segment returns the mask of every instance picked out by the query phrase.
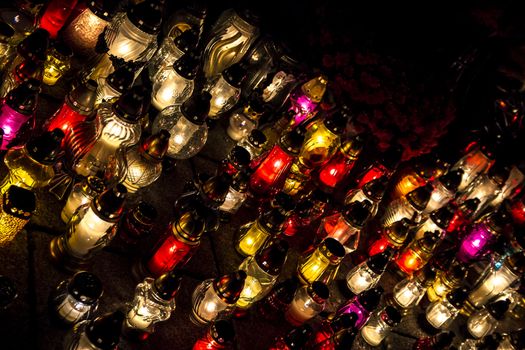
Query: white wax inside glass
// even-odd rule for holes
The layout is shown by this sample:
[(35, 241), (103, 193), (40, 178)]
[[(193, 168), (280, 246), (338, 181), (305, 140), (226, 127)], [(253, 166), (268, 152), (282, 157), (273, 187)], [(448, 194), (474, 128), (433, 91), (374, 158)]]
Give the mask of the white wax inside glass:
[(75, 212), (77, 208), (86, 203), (90, 201), (91, 198), (86, 196), (81, 193), (72, 192), (67, 201), (61, 213), (61, 218), (65, 223), (69, 222), (72, 216)]
[(68, 241), (68, 245), (70, 249), (75, 255), (82, 256), (87, 255), (91, 249), (95, 247), (100, 239), (105, 236), (107, 231), (114, 225), (114, 223), (105, 221), (98, 217), (90, 207), (84, 216), (77, 225), (74, 230)]
[(217, 317), (219, 313), (225, 310), (229, 306), (225, 302), (220, 299), (215, 292), (211, 285), (207, 290), (205, 295), (203, 299), (194, 311), (199, 317), (209, 322), (213, 321)]
[(367, 325), (362, 329), (361, 334), (364, 340), (369, 344), (373, 346), (377, 346), (381, 343), (385, 336), (384, 332), (382, 332), (379, 325), (373, 326)]
[(127, 321), (132, 327), (143, 330), (147, 329), (153, 321), (147, 319), (151, 316), (147, 307), (142, 306), (137, 308), (134, 308), (128, 312), (127, 317)]
[(291, 324), (298, 325), (303, 323), (314, 317), (318, 313), (308, 305), (311, 304), (304, 301), (305, 300), (298, 299), (294, 299), (290, 305), (286, 312), (286, 318)]
[(57, 308), (58, 314), (65, 320), (69, 322), (73, 323), (79, 320), (83, 316), (85, 312), (89, 311), (89, 306), (82, 303), (74, 299), (72, 296), (68, 295)]

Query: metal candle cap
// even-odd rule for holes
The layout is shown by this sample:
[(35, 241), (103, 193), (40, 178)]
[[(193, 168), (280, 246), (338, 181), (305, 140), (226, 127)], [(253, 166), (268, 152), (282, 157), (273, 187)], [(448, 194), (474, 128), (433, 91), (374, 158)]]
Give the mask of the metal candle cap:
[(198, 242), (205, 230), (206, 224), (204, 219), (200, 212), (199, 208), (186, 212), (174, 221), (171, 225), (173, 233), (185, 240), (191, 242)]
[(180, 272), (176, 270), (173, 270), (162, 275), (155, 280), (153, 284), (154, 291), (157, 296), (166, 301), (172, 300), (176, 295), (180, 287), (182, 279)]
[(436, 276), (436, 271), (430, 264), (426, 264), (424, 268), (416, 272), (415, 278), (419, 281), (425, 286), (429, 286), (433, 283)]
[(210, 327), (210, 334), (213, 339), (218, 343), (222, 345), (225, 345), (232, 342), (235, 336), (235, 332), (232, 324), (230, 321), (222, 319), (223, 320), (218, 320), (214, 322)]
[(226, 303), (231, 305), (236, 303), (240, 296), (241, 292), (244, 287), (244, 283), (247, 275), (244, 271), (240, 270), (239, 271), (220, 277), (216, 278), (213, 283), (214, 289), (218, 296)]
[(127, 190), (125, 186), (121, 184), (117, 184), (115, 187), (107, 189), (97, 197), (95, 199), (92, 203), (92, 208), (94, 208), (96, 213), (102, 217), (106, 220), (113, 222), (117, 222), (122, 214), (124, 202), (127, 194)]
[(96, 16), (100, 18), (109, 22), (114, 15), (117, 6), (115, 2), (106, 0), (94, 0), (89, 2), (88, 7)]
[(360, 202), (353, 202), (349, 204), (343, 212), (343, 216), (346, 221), (353, 226), (359, 229), (361, 229), (370, 215), (370, 211), (372, 206), (371, 202), (367, 200), (364, 200)]
[(412, 221), (406, 218), (404, 218), (395, 222), (386, 228), (385, 233), (389, 239), (390, 242), (397, 247), (401, 246), (405, 241), (408, 235), (409, 230), (412, 225)]
[(364, 185), (362, 189), (366, 196), (375, 202), (379, 202), (382, 198), (386, 189), (387, 183), (388, 185), (389, 180), (386, 176), (382, 176), (369, 182)]
[(87, 193), (93, 197), (94, 197), (98, 194), (102, 193), (106, 188), (104, 181), (100, 178), (96, 176), (91, 176), (87, 177), (82, 187), (82, 190), (86, 193)]
[(279, 139), (279, 143), (283, 149), (285, 151), (294, 156), (298, 155), (304, 141), (306, 132), (306, 127), (300, 125), (293, 130), (286, 133)]
[(328, 129), (335, 134), (343, 134), (345, 131), (347, 120), (346, 115), (343, 114), (339, 112), (336, 112), (335, 114), (330, 117), (327, 117), (327, 119), (325, 119), (324, 123), (327, 128)]
[(38, 61), (44, 61), (46, 58), (46, 52), (48, 48), (49, 44), (49, 34), (46, 30), (41, 28), (37, 28), (33, 33), (28, 36), (17, 45), (17, 51), (20, 55), (26, 59), (30, 59)]
[(330, 322), (330, 326), (334, 332), (336, 332), (350, 328), (354, 326), (358, 318), (357, 314), (353, 312), (349, 312), (351, 313), (340, 314), (342, 315), (337, 316)]
[(228, 193), (230, 186), (232, 182), (232, 176), (224, 172), (220, 174), (211, 178), (204, 183), (202, 187), (202, 191), (206, 196), (208, 200), (212, 201), (215, 205), (220, 206), (224, 201)]
[(355, 137), (351, 139), (346, 141), (340, 146), (340, 150), (343, 155), (347, 158), (354, 159), (356, 159), (362, 151), (365, 143), (365, 138), (361, 135), (356, 135)]
[(251, 156), (249, 152), (244, 148), (239, 146), (235, 146), (231, 151), (228, 156), (228, 159), (233, 163), (237, 164), (242, 167), (246, 167), (250, 163), (251, 159)]
[(499, 300), (491, 303), (486, 306), (487, 311), (497, 320), (502, 320), (509, 307), (511, 303), (509, 299), (505, 299), (503, 300)]
[(521, 251), (521, 252), (514, 253), (514, 254), (507, 258), (507, 263), (513, 272), (517, 274), (522, 274), (525, 270), (525, 251)]
[(91, 273), (85, 271), (81, 271), (76, 273), (72, 278), (68, 284), (68, 290), (69, 294), (79, 301), (85, 304), (93, 304), (101, 297), (103, 293), (103, 289), (102, 284), (98, 277)]
[(96, 81), (90, 79), (84, 84), (79, 86), (74, 89), (66, 96), (65, 101), (69, 106), (80, 114), (85, 115), (90, 115), (94, 110), (94, 105), (96, 98), (96, 92), (98, 85)]
[(250, 178), (252, 172), (246, 169), (243, 169), (235, 174), (232, 181), (231, 187), (235, 189), (237, 191), (241, 193), (245, 193), (247, 191)]
[(168, 149), (169, 143), (170, 133), (163, 129), (157, 133), (149, 137), (143, 141), (140, 148), (142, 153), (148, 158), (154, 161), (160, 162), (164, 157)]
[(85, 331), (86, 335), (90, 342), (98, 348), (104, 350), (113, 350), (119, 342), (123, 322), (126, 317), (122, 311), (115, 311), (115, 312), (106, 314), (90, 321)]
[(3, 199), (2, 208), (4, 212), (12, 216), (22, 219), (27, 220), (31, 217), (34, 212), (36, 208), (36, 196), (32, 191), (13, 185), (8, 188), (8, 190), (3, 194)]

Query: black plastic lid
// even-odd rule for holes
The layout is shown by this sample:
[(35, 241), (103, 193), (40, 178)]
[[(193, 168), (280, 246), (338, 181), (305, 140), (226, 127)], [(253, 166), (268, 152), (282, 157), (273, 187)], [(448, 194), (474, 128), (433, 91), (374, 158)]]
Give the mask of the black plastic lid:
[(436, 244), (440, 239), (440, 235), (441, 236), (440, 232), (436, 230), (436, 231), (433, 232), (429, 231), (424, 232), (423, 237), (419, 239), (419, 243), (423, 250), (427, 251), (428, 252), (434, 249), (434, 248)]
[(334, 238), (330, 237), (326, 238), (325, 238), (321, 244), (325, 246), (328, 253), (335, 257), (335, 258), (340, 259), (344, 257), (346, 253), (344, 247), (339, 241)]
[(262, 148), (262, 147), (267, 141), (267, 139), (265, 135), (262, 131), (258, 129), (253, 129), (248, 137), (249, 143), (258, 148)]
[(368, 311), (371, 312), (375, 310), (379, 304), (381, 297), (382, 294), (384, 290), (381, 286), (379, 286), (371, 289), (369, 289), (359, 294), (358, 299), (359, 303)]
[(424, 210), (427, 205), (431, 195), (433, 189), (432, 185), (428, 183), (424, 186), (422, 186), (410, 192), (406, 196), (407, 200), (413, 205), (416, 210), (420, 211)]
[(372, 206), (371, 202), (367, 200), (364, 200), (360, 202), (353, 202), (348, 205), (343, 212), (343, 216), (346, 221), (353, 226), (359, 229), (361, 229), (370, 215), (370, 211)]
[(160, 5), (154, 1), (150, 0), (146, 0), (137, 4), (129, 9), (127, 13), (127, 16), (132, 23), (140, 30), (149, 34), (158, 34), (160, 30), (162, 22), (162, 6), (158, 6)]
[(248, 166), (251, 160), (251, 156), (249, 152), (244, 148), (240, 146), (235, 146), (230, 152), (228, 156), (228, 158), (232, 163), (237, 164), (242, 167), (244, 167)]
[(39, 136), (28, 141), (25, 147), (29, 155), (36, 161), (42, 164), (46, 165), (50, 165), (54, 164), (59, 153), (62, 140), (64, 137), (64, 133), (61, 129), (57, 128), (49, 132), (46, 132)]
[(510, 173), (510, 167), (506, 166), (501, 163), (496, 163), (495, 165), (490, 168), (488, 174), (489, 178), (493, 180), (499, 187), (503, 186), (503, 185), (507, 179)]
[(246, 70), (243, 65), (239, 62), (227, 68), (221, 73), (224, 79), (227, 82), (232, 86), (236, 88), (240, 88), (242, 83), (246, 77), (247, 73)]
[(235, 333), (233, 325), (229, 320), (221, 319), (212, 323), (209, 332), (212, 338), (218, 343), (222, 345), (225, 345), (232, 342), (235, 336)]
[(382, 176), (369, 182), (364, 185), (362, 189), (366, 196), (375, 202), (380, 202), (384, 194), (389, 181), (389, 180), (386, 176)]
[(333, 331), (336, 332), (350, 328), (355, 326), (355, 324), (358, 318), (357, 314), (353, 312), (349, 312), (351, 313), (340, 314), (342, 315), (337, 316), (330, 322), (330, 326)]
[(244, 271), (240, 270), (239, 271), (220, 277), (218, 277), (215, 279), (213, 284), (215, 292), (217, 293), (218, 297), (228, 304), (235, 304), (239, 298), (242, 291), (244, 287), (244, 283), (247, 275)]
[(464, 173), (462, 169), (458, 169), (456, 170), (452, 170), (450, 171), (438, 178), (438, 181), (442, 183), (445, 188), (451, 192), (455, 193), (460, 185), (463, 174)]
[(54, 41), (52, 45), (53, 48), (60, 57), (56, 57), (63, 60), (71, 58), (73, 55), (73, 53), (70, 47), (63, 42), (61, 41)]
[(269, 231), (274, 234), (279, 234), (282, 229), (287, 217), (279, 208), (274, 208), (269, 211), (265, 213), (261, 216), (259, 220), (264, 227)]
[(98, 85), (96, 81), (90, 79), (84, 84), (80, 85), (71, 91), (65, 98), (66, 103), (72, 108), (79, 113), (85, 115), (90, 115), (94, 110), (94, 106), (96, 99), (96, 92)]
[(389, 226), (385, 228), (385, 232), (388, 236), (398, 247), (402, 245), (405, 241), (407, 237), (412, 225), (412, 221), (408, 218), (404, 218), (393, 223)]
[(284, 340), (286, 344), (290, 350), (298, 350), (303, 349), (306, 344), (311, 336), (313, 331), (311, 325), (306, 324), (292, 330), (291, 332), (286, 335)]
[(320, 189), (318, 187), (311, 192), (310, 196), (309, 196), (311, 200), (317, 203), (323, 203), (328, 204), (330, 203), (332, 199), (331, 196), (326, 193)]
[(343, 114), (339, 112), (336, 112), (335, 114), (325, 120), (324, 123), (327, 128), (328, 129), (335, 134), (342, 134), (345, 132), (347, 121), (346, 115)]
[(198, 70), (200, 61), (196, 56), (190, 53), (187, 53), (174, 62), (173, 69), (182, 77), (188, 80), (192, 80), (196, 77)]
[(174, 43), (176, 47), (185, 53), (187, 53), (193, 50), (197, 46), (198, 40), (198, 32), (192, 29), (188, 29), (182, 33), (174, 39)]
[(20, 42), (17, 47), (17, 51), (23, 58), (43, 62), (46, 58), (46, 53), (49, 46), (50, 39), (49, 38), (49, 34), (46, 30), (41, 28), (37, 28), (36, 30)]
[(153, 288), (156, 295), (162, 299), (168, 301), (173, 299), (176, 295), (180, 287), (182, 279), (182, 276), (178, 270), (173, 270), (162, 275), (155, 280), (153, 284)]
[(22, 84), (10, 91), (7, 95), (5, 99), (5, 103), (10, 107), (19, 113), (26, 115), (30, 115), (34, 113), (37, 107), (38, 95), (40, 91), (41, 82), (35, 79), (29, 79), (23, 82)]
[(279, 143), (284, 150), (293, 155), (298, 155), (303, 143), (305, 138), (306, 130), (303, 126), (299, 125), (299, 126), (292, 130), (286, 133), (279, 139)]
[(502, 320), (504, 317), (511, 303), (509, 299), (505, 299), (503, 300), (499, 300), (491, 303), (486, 306), (487, 311), (497, 320)]
[(173, 232), (174, 232), (184, 239), (190, 242), (198, 242), (205, 230), (206, 226), (204, 209), (201, 207), (197, 207), (192, 210), (188, 211), (181, 215), (172, 222), (171, 227)]
[(465, 287), (461, 287), (454, 290), (447, 295), (446, 298), (456, 309), (461, 309), (468, 296), (469, 292), (469, 290)]
[(446, 230), (455, 213), (454, 214), (453, 208), (452, 208), (448, 205), (434, 211), (430, 214), (430, 217), (435, 224), (441, 228), (445, 230)]
[(255, 256), (255, 260), (260, 268), (267, 273), (274, 276), (279, 275), (283, 266), (285, 262), (289, 246), (287, 242), (283, 240), (277, 240), (264, 249), (258, 252)]
[(400, 162), (403, 151), (403, 147), (400, 145), (394, 145), (396, 146), (392, 146), (384, 152), (381, 158), (381, 163), (387, 168), (391, 170), (392, 170), (396, 169), (399, 162)]
[(17, 296), (17, 292), (16, 287), (13, 281), (9, 278), (5, 276), (0, 276), (0, 309), (3, 309), (7, 307)]
[(329, 297), (330, 293), (329, 289), (325, 283), (318, 281), (314, 281), (312, 284), (307, 287), (307, 292), (308, 294), (316, 303), (321, 304), (325, 302)]
[(463, 212), (467, 215), (471, 215), (472, 213), (476, 211), (480, 203), (480, 199), (476, 198), (471, 198), (463, 203), (460, 207)]
[(97, 197), (93, 200), (92, 205), (99, 216), (101, 216), (104, 220), (113, 221), (118, 221), (123, 211), (123, 207), (125, 199), (127, 194), (127, 190), (125, 186), (121, 184), (117, 184), (115, 187), (107, 189), (103, 192)]
[(85, 330), (85, 333), (90, 342), (98, 348), (102, 350), (114, 350), (118, 343), (119, 343), (122, 326), (122, 324), (126, 317), (122, 311), (117, 311), (100, 316), (89, 322), (89, 323)]
[(195, 124), (200, 125), (204, 124), (209, 112), (210, 106), (211, 95), (209, 92), (205, 91), (198, 92), (195, 90), (191, 97), (187, 100), (181, 105), (181, 113), (190, 121)]
[(14, 29), (9, 25), (6, 23), (2, 21), (0, 21), (0, 41), (5, 41), (12, 37), (15, 33)]
[(436, 336), (436, 341), (434, 344), (435, 349), (439, 349), (441, 348), (443, 349), (451, 345), (455, 337), (455, 333), (451, 331), (446, 331), (448, 332), (443, 332), (437, 335)]
[(72, 296), (77, 300), (85, 304), (93, 304), (103, 295), (103, 290), (102, 283), (98, 277), (91, 273), (86, 271), (78, 272), (73, 276), (68, 285), (68, 293)]
[(275, 195), (271, 201), (271, 207), (274, 208), (278, 209), (284, 214), (282, 215), (287, 215), (296, 208), (296, 204), (293, 198), (288, 194), (281, 191)]
[(271, 293), (270, 295), (278, 298), (282, 300), (286, 304), (290, 304), (292, 301), (296, 291), (299, 286), (299, 281), (294, 278), (290, 278), (278, 284)]
[(334, 336), (334, 340), (336, 344), (335, 349), (336, 350), (347, 350), (352, 348), (353, 344), (358, 333), (355, 329), (352, 328), (345, 331), (339, 332)]
[(369, 268), (377, 275), (379, 275), (383, 273), (388, 265), (392, 257), (394, 252), (392, 249), (388, 248), (385, 251), (370, 257), (366, 263)]
[(88, 3), (88, 8), (98, 17), (109, 22), (116, 12), (116, 8), (118, 3), (110, 0), (93, 0)]
[(517, 274), (521, 274), (525, 272), (525, 251), (523, 251), (515, 253), (507, 258), (507, 263), (513, 272)]
[(119, 97), (119, 98), (113, 105), (113, 112), (119, 117), (125, 121), (133, 123), (138, 121), (142, 115), (146, 112), (145, 107), (149, 102), (149, 98), (150, 94), (145, 92), (145, 88), (142, 86), (134, 86), (129, 90)]
[(119, 67), (107, 77), (106, 81), (108, 85), (120, 93), (127, 91), (133, 84), (135, 77), (135, 72), (132, 66), (128, 64), (124, 64)]
[(392, 327), (396, 326), (400, 323), (402, 316), (398, 309), (392, 306), (386, 306), (382, 313), (380, 315), (381, 319), (387, 324)]
[(11, 185), (8, 189), (3, 196), (3, 211), (7, 213), (12, 216), (22, 219), (27, 220), (31, 217), (34, 212), (36, 208), (36, 198), (35, 194), (31, 191), (27, 189), (19, 187), (15, 185)]

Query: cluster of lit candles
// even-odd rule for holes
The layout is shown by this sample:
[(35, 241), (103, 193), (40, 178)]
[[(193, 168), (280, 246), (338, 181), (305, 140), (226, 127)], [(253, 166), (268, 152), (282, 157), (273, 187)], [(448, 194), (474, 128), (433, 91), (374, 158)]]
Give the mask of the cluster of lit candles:
[[(51, 262), (76, 274), (58, 286), (51, 301), (57, 319), (76, 326), (66, 340), (65, 349), (104, 349), (118, 344), (121, 333), (134, 339), (144, 339), (154, 331), (154, 325), (170, 318), (181, 282), (180, 270), (198, 249), (202, 235), (211, 233), (243, 207), (252, 208), (261, 215), (240, 227), (234, 248), (245, 258), (236, 272), (203, 281), (193, 292), (191, 321), (210, 326), (207, 334), (194, 345), (194, 349), (221, 349), (229, 346), (234, 336), (229, 317), (244, 313), (255, 305), (264, 318), (284, 317), (295, 329), (277, 340), (274, 349), (348, 349), (359, 334), (370, 346), (378, 346), (408, 311), (426, 299), (425, 321), (436, 330), (446, 331), (459, 313), (469, 316), (466, 326), (471, 337), (462, 342), (461, 349), (476, 349), (487, 341), (497, 342), (499, 350), (523, 348), (523, 332), (492, 336), (503, 316), (524, 317), (525, 299), (519, 289), (525, 267), (522, 232), (525, 205), (519, 196), (525, 176), (515, 165), (497, 163), (490, 145), (472, 144), (454, 165), (424, 157), (399, 165), (403, 150), (394, 145), (367, 166), (356, 167), (366, 152), (365, 135), (348, 132), (349, 114), (344, 107), (330, 114), (319, 110), (329, 82), (323, 74), (305, 79), (296, 62), (277, 43), (259, 33), (257, 18), (248, 11), (226, 10), (204, 36), (205, 8), (195, 6), (182, 9), (174, 14), (159, 46), (163, 1), (148, 0), (130, 5), (126, 12), (99, 0), (77, 6), (76, 1), (51, 0), (38, 16), (37, 27), (25, 30), (0, 22), (0, 50), (4, 77), (1, 87), (0, 127), (5, 163), (10, 172), (1, 184), (0, 247), (9, 244), (29, 220), (36, 209), (35, 189), (46, 187), (60, 199), (67, 197), (60, 218), (68, 225), (65, 233), (50, 242)], [(212, 176), (197, 178), (174, 204), (176, 214), (159, 243), (133, 266), (133, 274), (142, 280), (128, 309), (93, 318), (103, 287), (96, 276), (86, 271), (91, 260), (117, 235), (123, 242), (136, 243), (152, 230), (156, 217), (155, 208), (145, 202), (125, 211), (126, 197), (152, 184), (161, 176), (164, 159), (185, 160), (197, 155), (206, 143), (210, 121), (229, 117), (227, 135), (237, 143)], [(75, 79), (60, 108), (40, 126), (35, 121), (41, 85), (52, 86), (69, 76)], [(348, 256), (360, 261), (344, 277), (352, 296), (325, 320), (313, 322), (327, 307), (331, 282), (338, 277), (339, 267)], [(293, 277), (277, 285), (294, 235), (303, 235), (316, 230), (309, 248), (302, 253)], [(415, 349), (431, 349), (452, 344), (454, 335), (444, 331), (437, 336), (417, 340)], [(387, 293), (378, 285), (388, 266), (397, 272), (400, 281)], [(464, 282), (470, 265), (484, 265), (484, 271), (468, 289)], [(78, 57), (88, 62), (72, 76), (71, 59)], [(259, 125), (262, 116), (281, 113), (272, 123)], [(366, 251), (367, 258), (359, 259), (353, 251)], [(134, 84), (139, 76), (152, 86)], [(156, 110), (157, 115), (150, 124), (147, 113)], [(379, 307), (382, 296), (387, 306)], [(504, 248), (494, 248), (502, 241)]]

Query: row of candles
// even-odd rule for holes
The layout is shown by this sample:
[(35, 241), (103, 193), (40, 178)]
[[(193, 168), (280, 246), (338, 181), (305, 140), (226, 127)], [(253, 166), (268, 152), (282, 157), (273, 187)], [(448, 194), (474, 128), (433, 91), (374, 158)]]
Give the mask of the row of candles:
[[(153, 183), (161, 175), (163, 158), (187, 159), (197, 154), (206, 144), (209, 120), (231, 114), (227, 134), (238, 143), (220, 165), (215, 176), (199, 179), (175, 202), (176, 215), (159, 244), (133, 267), (134, 274), (147, 278), (139, 284), (130, 311), (88, 320), (101, 293), (95, 277), (84, 272), (58, 287), (56, 308), (63, 321), (80, 322), (66, 348), (94, 346), (101, 333), (110, 334), (107, 345), (118, 341), (121, 325), (144, 336), (152, 332), (155, 323), (169, 319), (180, 282), (176, 269), (186, 264), (199, 246), (202, 235), (211, 232), (244, 205), (260, 208), (261, 216), (241, 227), (235, 249), (246, 258), (237, 272), (204, 281), (194, 292), (191, 319), (198, 324), (211, 324), (209, 339), (232, 338), (232, 328), (220, 319), (259, 303), (262, 315), (282, 310), (288, 322), (298, 327), (275, 348), (294, 348), (300, 338), (307, 342), (313, 330), (303, 325), (325, 309), (331, 284), (344, 258), (356, 250), (361, 240), (366, 239), (369, 256), (345, 276), (349, 290), (356, 296), (339, 307), (332, 320), (322, 324), (334, 333), (310, 346), (326, 349), (351, 342), (358, 331), (370, 345), (378, 345), (408, 309), (418, 304), (426, 294), (430, 302), (425, 317), (435, 329), (446, 329), (460, 311), (470, 316), (467, 326), (474, 339), (489, 336), (509, 303), (504, 299), (489, 303), (519, 283), (525, 267), (525, 258), (518, 240), (510, 241), (506, 251), (490, 251), (500, 236), (508, 235), (512, 219), (520, 223), (524, 205), (516, 196), (525, 177), (517, 168), (496, 163), (490, 148), (477, 143), (453, 166), (425, 160), (396, 171), (402, 151), (394, 146), (358, 175), (338, 208), (328, 203), (347, 181), (363, 153), (364, 135), (348, 134), (345, 110), (328, 116), (317, 111), (328, 84), (326, 77), (319, 76), (297, 85), (298, 76), (291, 65), (281, 64), (269, 79), (262, 73), (283, 56), (270, 55), (271, 43), (268, 39), (256, 41), (259, 32), (254, 17), (248, 12), (225, 11), (214, 26), (201, 55), (199, 41), (206, 12), (202, 9), (185, 9), (157, 50), (157, 37), (161, 24), (161, 3), (146, 0), (112, 17), (103, 2), (93, 1), (63, 28), (76, 2), (51, 1), (41, 16), (38, 28), (14, 47), (9, 37), (16, 37), (14, 29), (1, 28), (6, 54), (0, 123), (3, 134), (2, 146), (9, 171), (0, 188), (2, 203), (0, 245), (8, 244), (29, 220), (37, 205), (33, 189), (50, 185), (52, 193), (63, 195), (74, 180), (81, 179), (71, 190), (60, 218), (69, 225), (65, 234), (52, 240), (50, 250), (53, 263), (74, 272), (86, 268), (93, 256), (116, 236), (134, 242), (152, 229), (156, 210), (144, 202), (124, 213), (125, 197)], [(81, 82), (67, 95), (59, 110), (39, 129), (34, 123), (41, 83), (52, 85), (69, 69), (71, 54), (90, 58), (93, 63), (79, 74)], [(319, 225), (314, 241), (298, 262), (296, 278), (274, 288), (288, 254), (287, 237), (306, 232), (314, 223)], [(461, 285), (467, 266), (490, 253), (496, 261), (470, 291)], [(376, 286), (390, 263), (405, 277), (387, 298), (390, 306), (377, 310), (383, 290)], [(433, 256), (449, 243), (455, 259), (449, 268), (434, 269), (438, 266)], [(275, 123), (259, 129), (259, 119), (267, 111), (285, 105), (286, 112)], [(160, 112), (151, 126), (152, 136), (142, 137), (150, 102)], [(145, 63), (153, 88), (132, 85)], [(518, 334), (505, 338), (507, 349), (520, 344)], [(37, 134), (24, 144), (21, 140), (28, 125)], [(197, 88), (200, 73), (207, 79), (203, 89)], [(245, 96), (245, 106), (231, 110)], [(475, 348), (479, 343), (470, 341), (464, 348)], [(378, 235), (369, 229), (379, 227)]]

